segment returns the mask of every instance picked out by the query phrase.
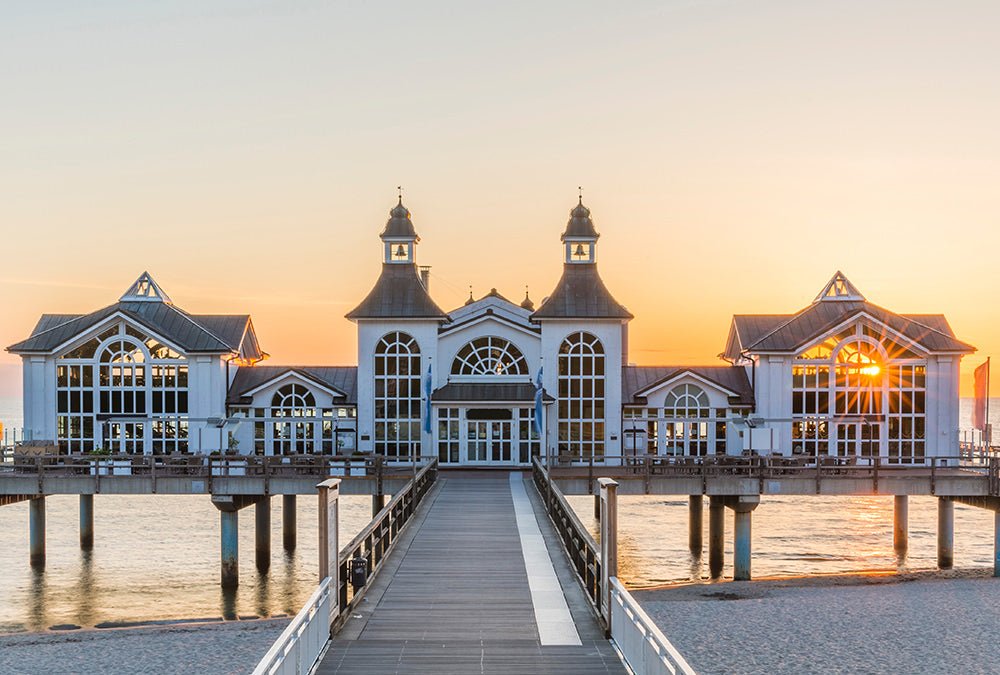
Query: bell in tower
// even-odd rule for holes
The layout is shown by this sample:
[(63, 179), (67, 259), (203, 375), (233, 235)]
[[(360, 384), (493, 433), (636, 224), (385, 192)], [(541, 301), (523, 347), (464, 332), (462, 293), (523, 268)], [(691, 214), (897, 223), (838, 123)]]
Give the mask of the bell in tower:
[(566, 229), (560, 238), (564, 242), (566, 257), (564, 262), (569, 263), (596, 264), (596, 242), (599, 237), (590, 215), (590, 210), (582, 204), (582, 196), (577, 206), (572, 209), (571, 216)]
[(380, 236), (383, 242), (384, 250), (384, 262), (394, 264), (413, 264), (415, 260), (415, 246), (419, 239), (414, 228), (409, 211), (401, 204), (401, 196), (399, 202), (390, 212), (390, 218)]

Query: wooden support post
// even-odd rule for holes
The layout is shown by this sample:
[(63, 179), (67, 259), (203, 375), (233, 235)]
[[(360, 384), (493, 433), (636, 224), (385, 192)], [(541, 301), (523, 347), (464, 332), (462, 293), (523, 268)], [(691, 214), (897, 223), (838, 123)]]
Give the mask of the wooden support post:
[(894, 498), (894, 521), (893, 536), (894, 550), (897, 556), (902, 557), (906, 556), (908, 548), (908, 497), (905, 495), (896, 495)]
[(709, 508), (709, 569), (711, 578), (716, 579), (721, 577), (723, 568), (724, 556), (724, 537), (725, 509), (723, 498), (719, 496), (711, 496)]
[(255, 552), (257, 569), (263, 572), (267, 572), (271, 562), (271, 509), (270, 496), (263, 496), (255, 505)]
[(80, 546), (82, 550), (92, 550), (94, 541), (94, 494), (81, 494), (79, 498)]
[(601, 587), (602, 591), (601, 608), (608, 634), (611, 634), (611, 597), (610, 578), (617, 577), (617, 500), (616, 493), (618, 482), (609, 478), (599, 478), (600, 491), (599, 495), (602, 503), (601, 524)]
[(238, 510), (226, 511), (220, 510), (221, 530), (221, 584), (223, 588), (238, 588), (239, 567), (238, 562)]
[(45, 496), (40, 496), (29, 501), (29, 559), (31, 567), (44, 567), (46, 555), (45, 548)]
[(285, 550), (291, 551), (296, 548), (296, 495), (293, 494), (289, 495), (283, 495), (282, 508), (283, 538), (283, 545)]
[(949, 569), (953, 567), (954, 557), (954, 502), (948, 497), (939, 497), (938, 504), (938, 567), (942, 569)]
[(594, 517), (599, 523), (601, 519), (601, 504), (602, 502), (600, 493), (594, 495)]
[(697, 558), (701, 558), (703, 546), (703, 498), (701, 494), (689, 496), (689, 548), (692, 555)]

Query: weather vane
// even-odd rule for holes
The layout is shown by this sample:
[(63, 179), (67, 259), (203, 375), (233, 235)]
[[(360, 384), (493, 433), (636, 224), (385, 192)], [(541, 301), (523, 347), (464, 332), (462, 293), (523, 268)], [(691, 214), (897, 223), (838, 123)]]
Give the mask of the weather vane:
[(579, 196), (579, 201), (582, 205), (582, 186), (578, 186)]
[(400, 205), (401, 204), (402, 196), (402, 188), (401, 186), (397, 186), (399, 201)]

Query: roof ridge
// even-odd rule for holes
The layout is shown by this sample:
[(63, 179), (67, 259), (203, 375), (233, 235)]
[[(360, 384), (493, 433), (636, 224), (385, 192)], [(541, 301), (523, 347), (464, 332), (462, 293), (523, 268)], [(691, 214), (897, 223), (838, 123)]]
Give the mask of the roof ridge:
[[(184, 318), (212, 337), (224, 346), (229, 347), (231, 351), (239, 352), (239, 345), (234, 349), (227, 344), (227, 342), (203, 325), (194, 320), (193, 316), (184, 310), (171, 303), (162, 303), (166, 306), (179, 313)], [(227, 315), (230, 316), (244, 316), (242, 315)]]

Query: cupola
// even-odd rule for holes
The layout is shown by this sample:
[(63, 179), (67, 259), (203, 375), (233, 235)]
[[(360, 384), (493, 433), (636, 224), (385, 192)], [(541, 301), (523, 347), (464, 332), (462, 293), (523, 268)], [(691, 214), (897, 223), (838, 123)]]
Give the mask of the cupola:
[(415, 246), (419, 239), (412, 223), (410, 212), (402, 204), (400, 196), (399, 202), (390, 212), (390, 217), (380, 236), (383, 243), (384, 255), (383, 262), (393, 264), (413, 264), (415, 260)]
[(577, 206), (573, 208), (565, 231), (560, 238), (565, 247), (565, 262), (569, 264), (596, 264), (596, 243), (599, 236), (590, 215), (590, 210), (582, 204), (582, 196)]

